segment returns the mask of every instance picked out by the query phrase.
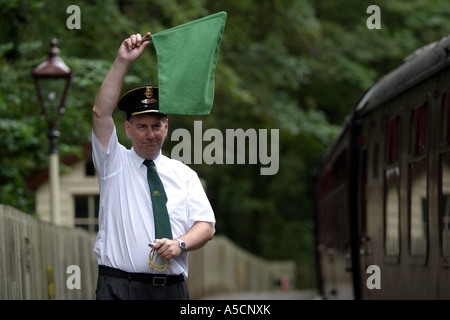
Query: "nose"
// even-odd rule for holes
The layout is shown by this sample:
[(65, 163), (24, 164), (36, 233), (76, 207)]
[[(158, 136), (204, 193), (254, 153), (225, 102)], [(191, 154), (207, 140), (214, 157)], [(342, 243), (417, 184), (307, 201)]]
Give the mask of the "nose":
[(153, 139), (155, 138), (155, 134), (151, 128), (149, 128), (147, 134), (147, 138), (152, 140)]

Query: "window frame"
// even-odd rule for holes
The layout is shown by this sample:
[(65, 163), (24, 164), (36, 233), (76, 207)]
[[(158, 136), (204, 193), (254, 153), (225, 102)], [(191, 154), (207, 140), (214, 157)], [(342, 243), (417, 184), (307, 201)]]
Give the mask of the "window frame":
[[(429, 201), (428, 178), (429, 171), (428, 166), (428, 151), (429, 145), (428, 141), (429, 133), (429, 101), (411, 108), (410, 115), (409, 146), (409, 152), (407, 168), (408, 168), (408, 183), (407, 190), (408, 198), (407, 209), (408, 225), (407, 229), (408, 241), (408, 253), (413, 265), (425, 265), (429, 254), (429, 216), (428, 203)], [(413, 210), (413, 202), (417, 202), (413, 195), (414, 190), (420, 189), (420, 183), (413, 186), (414, 178), (420, 176), (416, 173), (424, 173), (425, 189), (424, 198), (419, 199), (420, 206), (421, 210), (417, 216)], [(417, 241), (412, 236), (416, 233), (422, 233), (423, 237)], [(420, 219), (420, 230), (413, 230)], [(419, 216), (419, 220), (414, 218)]]
[[(98, 194), (77, 194), (73, 196), (74, 210), (74, 221), (75, 227), (82, 228), (90, 232), (98, 232), (99, 228), (99, 218), (98, 220), (99, 203), (100, 199)], [(83, 198), (87, 199), (87, 216), (83, 217), (77, 216), (77, 198)]]
[[(383, 241), (384, 255), (386, 263), (391, 264), (398, 264), (401, 251), (401, 233), (400, 222), (401, 224), (400, 209), (401, 205), (400, 200), (401, 175), (400, 168), (401, 132), (401, 120), (400, 113), (386, 118), (384, 127), (385, 131), (384, 140), (385, 144), (384, 153), (383, 184), (383, 219), (384, 223), (383, 232), (384, 232)], [(396, 192), (397, 200), (396, 218), (397, 222), (396, 230), (397, 238), (395, 242), (396, 247), (393, 253), (388, 252), (390, 247), (389, 238), (389, 221), (391, 220), (388, 216), (388, 186), (389, 180), (388, 173), (392, 178), (392, 174), (397, 174), (396, 186), (394, 185), (393, 190)]]

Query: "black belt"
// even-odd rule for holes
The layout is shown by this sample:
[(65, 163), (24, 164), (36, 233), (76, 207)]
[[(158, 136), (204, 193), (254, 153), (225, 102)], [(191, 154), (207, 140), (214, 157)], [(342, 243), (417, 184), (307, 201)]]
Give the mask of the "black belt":
[(99, 275), (115, 277), (120, 278), (137, 281), (151, 283), (155, 286), (163, 286), (171, 284), (178, 283), (184, 281), (184, 277), (182, 274), (178, 275), (163, 275), (143, 273), (131, 273), (127, 272), (117, 269), (101, 265), (99, 265)]

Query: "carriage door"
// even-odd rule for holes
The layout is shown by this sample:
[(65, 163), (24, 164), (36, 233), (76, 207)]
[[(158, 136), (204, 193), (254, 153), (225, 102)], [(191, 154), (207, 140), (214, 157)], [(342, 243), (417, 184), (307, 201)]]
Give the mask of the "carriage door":
[[(375, 208), (382, 203), (382, 199), (377, 182), (378, 178), (380, 148), (379, 147), (379, 137), (377, 134), (377, 123), (371, 119), (362, 124), (361, 132), (364, 137), (359, 139), (359, 151), (358, 184), (357, 196), (358, 200), (357, 207), (358, 252), (359, 258), (359, 273), (362, 277), (359, 279), (360, 289), (360, 298), (367, 299), (366, 280), (366, 273), (367, 267), (373, 264), (372, 240), (368, 226), (368, 215), (371, 211), (380, 212), (381, 208)], [(370, 207), (367, 203), (371, 203)]]

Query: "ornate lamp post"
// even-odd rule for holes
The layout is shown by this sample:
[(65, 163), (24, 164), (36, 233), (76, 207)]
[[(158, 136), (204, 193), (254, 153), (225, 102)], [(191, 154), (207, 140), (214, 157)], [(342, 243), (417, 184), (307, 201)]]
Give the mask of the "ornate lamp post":
[(56, 46), (57, 41), (54, 37), (50, 43), (50, 47), (47, 60), (43, 62), (31, 71), (33, 77), (41, 107), (41, 114), (48, 124), (49, 152), (50, 168), (49, 166), (51, 222), (59, 225), (59, 157), (57, 147), (57, 140), (60, 134), (57, 128), (57, 122), (64, 113), (64, 105), (73, 74), (71, 69), (65, 64), (59, 56), (59, 50)]

